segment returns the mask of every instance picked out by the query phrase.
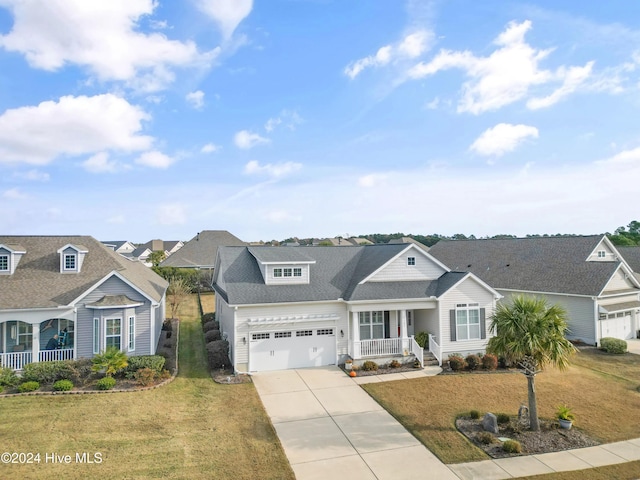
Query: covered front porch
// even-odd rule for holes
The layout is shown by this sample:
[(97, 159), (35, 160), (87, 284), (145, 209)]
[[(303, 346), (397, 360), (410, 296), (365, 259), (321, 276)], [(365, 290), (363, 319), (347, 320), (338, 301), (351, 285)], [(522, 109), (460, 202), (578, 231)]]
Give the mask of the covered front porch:
[(76, 358), (75, 347), (75, 321), (62, 318), (51, 318), (44, 321), (35, 323), (19, 320), (8, 320), (0, 323), (0, 367), (20, 370), (28, 363), (62, 360), (71, 360)]
[[(423, 309), (394, 308), (396, 309), (365, 310), (366, 307), (356, 307), (350, 312), (349, 333), (349, 354), (354, 361), (380, 358), (386, 360), (393, 357), (400, 357), (407, 360), (414, 357), (423, 367), (424, 350), (415, 340), (415, 334), (425, 329), (423, 320), (436, 312), (435, 306), (426, 310), (422, 304)], [(422, 320), (417, 322), (418, 317)]]

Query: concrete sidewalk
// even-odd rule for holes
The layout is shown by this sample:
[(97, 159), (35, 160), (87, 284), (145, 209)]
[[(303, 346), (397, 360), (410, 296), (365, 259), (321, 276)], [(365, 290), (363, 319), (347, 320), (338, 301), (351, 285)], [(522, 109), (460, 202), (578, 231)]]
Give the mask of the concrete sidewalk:
[(435, 370), (350, 378), (339, 368), (331, 366), (260, 373), (253, 376), (254, 383), (298, 480), (323, 480), (329, 478), (372, 479), (422, 478), (450, 480), (498, 480), (532, 475), (584, 469), (632, 461), (640, 459), (640, 439), (636, 439), (574, 450), (459, 464), (445, 465), (365, 392), (357, 383), (398, 380), (438, 374)]

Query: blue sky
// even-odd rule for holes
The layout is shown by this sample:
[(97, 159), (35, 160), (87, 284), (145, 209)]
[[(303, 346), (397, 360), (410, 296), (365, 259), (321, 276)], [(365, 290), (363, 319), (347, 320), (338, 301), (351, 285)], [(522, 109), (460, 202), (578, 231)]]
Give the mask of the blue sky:
[(2, 231), (7, 234), (86, 234), (109, 240), (189, 239), (203, 229), (226, 229), (246, 241), (375, 233), (454, 234), (602, 233), (637, 219), (640, 176), (640, 12), (627, 1), (585, 2), (338, 0), (186, 0), (179, 2), (140, 0), (0, 0), (0, 203), (4, 216)]

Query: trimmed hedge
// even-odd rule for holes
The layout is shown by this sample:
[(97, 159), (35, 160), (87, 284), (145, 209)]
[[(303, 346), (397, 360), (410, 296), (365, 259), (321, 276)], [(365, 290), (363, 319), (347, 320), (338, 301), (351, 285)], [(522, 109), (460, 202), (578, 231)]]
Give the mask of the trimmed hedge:
[(201, 318), (201, 322), (203, 325), (211, 321), (215, 321), (216, 319), (216, 313), (214, 312), (204, 314)]
[(464, 369), (466, 367), (466, 363), (464, 358), (461, 355), (457, 354), (453, 354), (448, 357), (449, 367), (450, 365), (451, 370), (455, 371), (459, 371)]
[(3, 367), (5, 368), (0, 368), (0, 386), (4, 386), (13, 387), (20, 383), (20, 379), (14, 370), (8, 367)]
[(366, 360), (362, 365), (362, 370), (367, 371), (376, 371), (378, 370), (378, 366), (376, 362), (370, 360)]
[(108, 390), (113, 389), (116, 384), (116, 380), (112, 377), (104, 377), (96, 382), (96, 385), (97, 389), (102, 390)]
[(497, 357), (493, 354), (485, 354), (482, 358), (482, 365), (485, 370), (496, 370), (498, 366), (498, 361)]
[(482, 363), (482, 361), (480, 357), (476, 354), (469, 354), (465, 359), (466, 364), (468, 369), (471, 370), (477, 370)]
[(78, 372), (72, 361), (46, 361), (48, 362), (29, 363), (23, 367), (22, 376), (23, 380), (28, 381), (35, 381), (44, 384), (51, 384), (59, 380), (65, 379), (70, 380), (78, 377)]
[(36, 381), (28, 381), (23, 383), (18, 387), (18, 391), (21, 393), (31, 392), (39, 389), (40, 388), (40, 384)]
[(136, 372), (141, 369), (147, 368), (153, 371), (157, 374), (161, 373), (164, 367), (166, 359), (160, 355), (143, 355), (141, 356), (133, 356), (128, 358), (128, 364), (124, 371), (125, 376), (128, 378), (134, 378)]
[(221, 334), (220, 330), (214, 329), (215, 330), (210, 330), (206, 332), (205, 333), (205, 343), (209, 343), (217, 340), (221, 340)]
[(54, 383), (53, 386), (53, 390), (58, 391), (68, 391), (72, 389), (74, 385), (72, 384), (74, 383), (69, 380), (63, 379), (64, 380), (59, 380)]
[(620, 339), (609, 337), (605, 337), (600, 340), (600, 349), (613, 354), (623, 354), (627, 352), (627, 348), (628, 346), (626, 341)]
[(229, 357), (229, 342), (225, 340), (216, 340), (206, 344), (208, 366), (211, 370), (225, 368), (231, 366), (231, 363)]

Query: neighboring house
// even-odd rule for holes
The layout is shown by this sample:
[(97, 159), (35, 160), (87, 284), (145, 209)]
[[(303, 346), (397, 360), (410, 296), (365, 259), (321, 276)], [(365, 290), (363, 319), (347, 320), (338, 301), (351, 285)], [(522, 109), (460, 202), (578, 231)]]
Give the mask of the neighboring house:
[(640, 283), (621, 254), (606, 236), (547, 237), (483, 240), (442, 240), (430, 248), (429, 253), (442, 262), (454, 268), (471, 271), (502, 294), (507, 302), (514, 294), (530, 294), (545, 297), (549, 303), (562, 305), (568, 311), (569, 339), (597, 345), (602, 337), (635, 338), (640, 319)]
[(136, 248), (134, 244), (128, 241), (102, 241), (102, 243), (110, 248), (116, 252), (126, 256), (132, 253)]
[(138, 246), (131, 254), (124, 255), (137, 260), (150, 267), (152, 265), (149, 258), (152, 253), (156, 251), (163, 251), (166, 259), (185, 245), (182, 241), (164, 241), (159, 239), (155, 239)]
[(159, 266), (164, 267), (193, 268), (204, 269), (213, 269), (218, 247), (223, 246), (243, 246), (247, 244), (227, 231), (215, 230), (204, 230), (186, 243), (174, 254), (164, 260)]
[(411, 243), (415, 244), (424, 250), (428, 252), (429, 251), (429, 247), (418, 241), (410, 237), (401, 237), (401, 238), (389, 240), (391, 241), (387, 242), (391, 244), (398, 243)]
[(488, 321), (500, 295), (472, 273), (453, 271), (415, 245), (386, 245), (356, 246), (349, 248), (321, 247), (219, 247), (213, 283), (216, 294), (216, 310), (223, 334), (230, 342), (230, 357), (236, 371), (247, 372), (337, 364), (350, 357), (357, 361), (368, 359), (387, 361), (393, 357), (409, 360), (413, 354), (422, 363), (422, 350), (414, 341), (414, 333), (431, 332), (430, 349), (439, 360), (453, 352), (464, 353), (484, 351), (488, 340)]
[[(168, 284), (165, 280), (138, 262), (126, 259), (90, 236), (0, 236), (0, 365), (20, 370), (25, 363), (54, 360), (89, 358), (113, 345), (129, 355), (146, 355), (155, 353), (165, 315), (165, 294)], [(55, 334), (60, 336), (60, 349), (45, 350), (47, 343)]]

